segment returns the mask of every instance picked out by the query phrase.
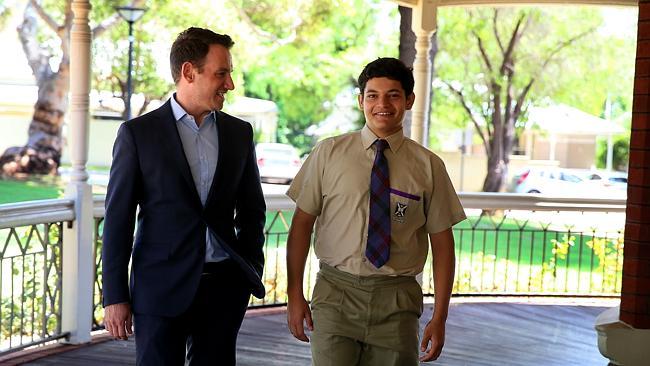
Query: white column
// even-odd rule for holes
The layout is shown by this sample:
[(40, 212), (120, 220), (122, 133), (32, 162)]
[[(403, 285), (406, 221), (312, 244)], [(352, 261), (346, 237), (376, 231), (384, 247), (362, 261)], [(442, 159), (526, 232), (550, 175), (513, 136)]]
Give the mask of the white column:
[(613, 168), (613, 138), (611, 133), (607, 137), (607, 145), (606, 166), (606, 170), (611, 171)]
[[(606, 166), (606, 170), (611, 171), (613, 167), (613, 138), (611, 133), (607, 135), (607, 143)], [(605, 103), (605, 118), (610, 125), (612, 122), (612, 105), (610, 97), (608, 93)]]
[(89, 0), (72, 0), (72, 10), (74, 14), (70, 44), (71, 55), (70, 60), (70, 98), (68, 138), (72, 168), (71, 180), (66, 189), (66, 197), (75, 200), (75, 220), (70, 227), (65, 224), (63, 248), (62, 321), (62, 331), (71, 333), (66, 342), (75, 344), (89, 342), (91, 338), (93, 298), (92, 294), (94, 281), (93, 204), (91, 186), (87, 183), (88, 175), (85, 167), (88, 155), (89, 123), (89, 103), (91, 60), (91, 41), (92, 37), (88, 18), (91, 7)]
[(556, 150), (557, 140), (557, 136), (555, 133), (551, 133), (549, 141), (549, 160), (551, 160), (552, 161), (556, 159)]
[(430, 102), (430, 81), (432, 69), (429, 53), (431, 48), (430, 38), (436, 28), (436, 18), (438, 1), (430, 0), (420, 0), (417, 5), (413, 7), (412, 18), (412, 29), (416, 36), (416, 40), (415, 44), (416, 54), (413, 66), (415, 83), (414, 91), (415, 95), (415, 100), (412, 111), (411, 138), (425, 146), (428, 145), (428, 136), (424, 136), (425, 127), (430, 117), (426, 115), (427, 107)]

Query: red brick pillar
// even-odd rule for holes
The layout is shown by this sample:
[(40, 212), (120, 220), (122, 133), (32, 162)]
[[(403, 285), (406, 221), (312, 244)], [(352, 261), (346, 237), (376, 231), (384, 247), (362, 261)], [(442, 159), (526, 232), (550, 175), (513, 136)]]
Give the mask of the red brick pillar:
[(620, 314), (620, 319), (626, 323), (637, 329), (650, 329), (650, 0), (639, 0), (639, 14), (637, 47), (630, 149), (629, 173), (626, 226), (625, 230), (623, 275)]

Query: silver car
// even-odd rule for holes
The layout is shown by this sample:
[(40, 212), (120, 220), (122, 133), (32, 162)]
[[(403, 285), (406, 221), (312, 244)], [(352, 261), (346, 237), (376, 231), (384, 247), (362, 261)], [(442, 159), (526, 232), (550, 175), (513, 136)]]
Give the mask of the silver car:
[(509, 190), (516, 193), (537, 193), (546, 194), (554, 196), (571, 196), (580, 197), (585, 195), (584, 187), (582, 178), (565, 169), (550, 167), (531, 167), (521, 171), (514, 176)]
[(297, 150), (292, 146), (288, 144), (276, 143), (257, 143), (256, 148), (257, 163), (262, 182), (269, 183), (277, 183), (286, 184), (291, 182), (299, 170), (301, 165), (301, 161)]

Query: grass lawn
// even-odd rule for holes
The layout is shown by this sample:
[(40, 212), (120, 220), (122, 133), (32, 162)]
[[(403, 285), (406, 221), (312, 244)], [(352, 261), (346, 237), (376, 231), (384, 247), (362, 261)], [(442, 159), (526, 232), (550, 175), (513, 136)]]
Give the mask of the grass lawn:
[[(462, 257), (471, 257), (479, 253), (497, 263), (503, 260), (518, 263), (527, 263), (531, 265), (546, 263), (553, 258), (558, 268), (591, 271), (592, 266), (598, 266), (598, 259), (594, 257), (594, 252), (587, 244), (594, 239), (595, 233), (560, 231), (549, 229), (545, 230), (539, 225), (530, 222), (522, 228), (513, 220), (507, 219), (499, 225), (498, 232), (492, 223), (479, 224), (472, 228), (471, 222), (476, 223), (477, 218), (473, 217), (455, 227), (457, 254)], [(560, 252), (557, 247), (553, 245), (553, 241), (568, 244), (568, 250), (565, 257)], [(618, 233), (610, 233), (607, 241), (617, 241)], [(572, 236), (572, 244), (568, 243)]]
[[(36, 200), (63, 198), (65, 189), (66, 182), (62, 180), (61, 176), (31, 176), (26, 179), (0, 178), (0, 204), (22, 202)], [(101, 185), (92, 185), (93, 194), (106, 194), (106, 187)]]
[(18, 180), (6, 178), (0, 180), (0, 204), (37, 200), (59, 198), (63, 196), (64, 186), (57, 177), (48, 177), (48, 178), (24, 180)]
[[(473, 265), (474, 261), (490, 262), (494, 264), (504, 261), (515, 263), (527, 264), (531, 266), (546, 263), (553, 258), (558, 269), (588, 271), (598, 266), (598, 259), (587, 243), (593, 240), (594, 233), (580, 233), (564, 231), (544, 230), (540, 225), (529, 222), (526, 226), (522, 227), (512, 219), (505, 219), (497, 228), (491, 223), (482, 221), (476, 224), (478, 217), (472, 217), (454, 227), (457, 256), (462, 259), (468, 259)], [(266, 244), (268, 248), (285, 248), (288, 230), (285, 221), (289, 226), (293, 212), (283, 212), (279, 214), (270, 211), (267, 215), (267, 240)], [(561, 243), (566, 241), (565, 238), (574, 237), (573, 245), (568, 244), (568, 250), (565, 256), (560, 253), (554, 254), (553, 239)], [(615, 241), (619, 234), (613, 233), (608, 237), (608, 241)]]
[[(457, 284), (459, 292), (505, 292), (509, 291), (526, 292), (564, 292), (591, 293), (601, 287), (605, 281), (609, 281), (603, 292), (612, 292), (612, 279), (620, 278), (620, 274), (609, 274), (622, 264), (622, 256), (613, 249), (621, 233), (609, 233), (604, 241), (599, 239), (604, 234), (592, 232), (573, 232), (542, 227), (539, 223), (529, 222), (525, 225), (512, 219), (506, 219), (496, 224), (489, 220), (481, 219), (475, 216), (454, 227), (457, 262)], [(271, 211), (267, 217), (267, 240), (265, 246), (266, 257), (270, 264), (281, 261), (284, 257), (288, 228), (282, 220), (289, 224), (292, 216), (291, 212), (276, 213)], [(608, 269), (601, 266), (601, 258), (587, 244), (593, 242), (595, 237), (597, 242), (606, 243), (608, 254)], [(429, 256), (429, 263), (425, 268), (425, 287), (431, 266)], [(280, 263), (279, 267), (275, 269), (277, 264), (270, 267), (281, 272), (284, 264)]]

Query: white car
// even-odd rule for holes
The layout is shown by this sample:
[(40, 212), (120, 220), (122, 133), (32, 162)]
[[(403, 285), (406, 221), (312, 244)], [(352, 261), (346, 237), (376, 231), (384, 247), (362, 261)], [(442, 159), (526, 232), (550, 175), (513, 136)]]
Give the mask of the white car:
[(585, 185), (580, 177), (568, 170), (564, 169), (548, 167), (531, 167), (521, 171), (514, 176), (508, 191), (519, 193), (539, 193), (554, 196), (566, 196), (583, 197), (589, 194), (590, 189), (585, 189)]
[(585, 178), (590, 181), (601, 184), (606, 187), (610, 187), (616, 189), (627, 190), (627, 173), (614, 171), (609, 172), (605, 171), (591, 171), (587, 173)]
[(279, 143), (258, 143), (255, 147), (258, 167), (262, 182), (269, 183), (276, 183), (287, 184), (291, 182), (299, 170), (301, 165), (301, 161), (297, 150), (291, 145)]
[(600, 189), (602, 193), (602, 197), (615, 198), (627, 198), (627, 189), (628, 185), (627, 180), (627, 173), (614, 171), (590, 171), (584, 175), (586, 181), (598, 189)]

